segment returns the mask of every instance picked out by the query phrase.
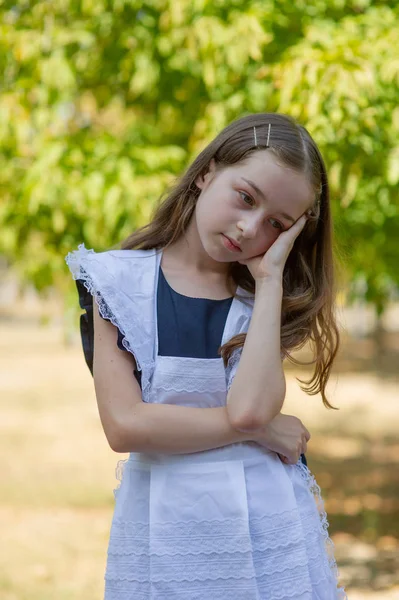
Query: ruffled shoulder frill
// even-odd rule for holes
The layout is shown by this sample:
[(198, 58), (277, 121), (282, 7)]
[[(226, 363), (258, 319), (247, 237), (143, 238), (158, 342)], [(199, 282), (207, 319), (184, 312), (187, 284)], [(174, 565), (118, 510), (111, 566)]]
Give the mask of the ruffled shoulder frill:
[[(111, 322), (118, 328), (123, 346), (134, 355), (139, 372), (140, 370), (143, 399), (147, 396), (151, 376), (154, 366), (154, 349), (155, 335), (154, 294), (156, 270), (158, 255), (156, 250), (112, 250), (98, 253), (91, 249), (87, 249), (81, 243), (76, 250), (64, 257), (73, 277), (77, 282), (81, 307), (85, 309), (92, 302), (90, 295), (94, 298), (98, 306), (100, 315)], [(88, 358), (93, 351), (88, 345), (92, 344), (92, 338), (86, 335), (86, 349), (84, 348), (85, 357), (89, 367)], [(91, 325), (88, 320), (81, 322), (82, 331)], [(88, 293), (83, 295), (82, 285)]]
[[(80, 329), (82, 345), (83, 350), (86, 363), (93, 376), (94, 345), (94, 333), (93, 310), (93, 297), (79, 278), (76, 283), (80, 307), (85, 311), (80, 317)], [(120, 350), (128, 352), (127, 350), (123, 345), (123, 336), (119, 328), (117, 331), (117, 345)], [(135, 375), (140, 383), (139, 373), (135, 371)]]

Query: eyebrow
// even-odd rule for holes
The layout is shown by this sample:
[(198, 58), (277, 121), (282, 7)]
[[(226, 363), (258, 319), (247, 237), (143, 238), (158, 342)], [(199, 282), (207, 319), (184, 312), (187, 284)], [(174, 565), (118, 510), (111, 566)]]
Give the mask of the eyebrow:
[[(243, 180), (253, 188), (258, 195), (266, 201), (267, 200), (265, 195), (255, 183), (243, 177), (242, 178)], [(281, 212), (282, 213), (275, 213), (281, 216), (287, 220), (293, 222), (291, 223), (295, 223), (295, 219), (291, 216), (285, 213)]]

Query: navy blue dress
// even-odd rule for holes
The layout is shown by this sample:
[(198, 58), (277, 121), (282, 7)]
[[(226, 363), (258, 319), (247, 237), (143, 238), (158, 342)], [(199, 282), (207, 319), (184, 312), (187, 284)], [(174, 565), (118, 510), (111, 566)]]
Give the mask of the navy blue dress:
[[(159, 347), (157, 355), (200, 358), (220, 358), (218, 351), (221, 343), (224, 328), (233, 297), (220, 300), (188, 297), (178, 293), (169, 285), (160, 266), (157, 291), (157, 314)], [(86, 311), (80, 318), (80, 329), (83, 349), (86, 363), (93, 375), (94, 336), (93, 315), (93, 298), (81, 281), (77, 279), (76, 283), (78, 291), (80, 307)], [(127, 351), (122, 342), (123, 337), (119, 329), (117, 343), (119, 349)], [(141, 375), (140, 371), (134, 371), (135, 376), (140, 385)], [(306, 464), (305, 455), (301, 455), (302, 461)]]

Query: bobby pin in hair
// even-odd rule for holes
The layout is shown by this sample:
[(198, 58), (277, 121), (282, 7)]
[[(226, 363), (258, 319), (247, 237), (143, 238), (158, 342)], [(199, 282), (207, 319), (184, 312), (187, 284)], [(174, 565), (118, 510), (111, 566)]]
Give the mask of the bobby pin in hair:
[(270, 147), (269, 146), (270, 136), (271, 127), (271, 123), (269, 123), (268, 127), (268, 131), (266, 144), (266, 148)]
[[(266, 145), (266, 146), (264, 147), (269, 148), (270, 135), (271, 129), (271, 123), (269, 123), (268, 126), (268, 131)], [(254, 141), (255, 147), (258, 147), (257, 138), (256, 128), (254, 125), (253, 129), (254, 133)]]

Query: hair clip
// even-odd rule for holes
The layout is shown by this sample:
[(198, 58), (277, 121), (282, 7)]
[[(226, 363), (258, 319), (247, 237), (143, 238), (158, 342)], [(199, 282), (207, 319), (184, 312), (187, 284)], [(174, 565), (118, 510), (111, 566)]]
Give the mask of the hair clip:
[(266, 148), (270, 147), (269, 146), (270, 136), (271, 127), (271, 123), (269, 123), (268, 127), (268, 131), (266, 144)]
[[(268, 148), (269, 148), (270, 135), (271, 129), (271, 122), (270, 124), (269, 122), (268, 127), (267, 139), (265, 147)], [(256, 128), (254, 125), (253, 129), (254, 135), (254, 143), (255, 147), (258, 147), (257, 138)]]

